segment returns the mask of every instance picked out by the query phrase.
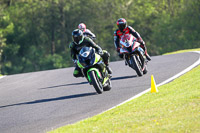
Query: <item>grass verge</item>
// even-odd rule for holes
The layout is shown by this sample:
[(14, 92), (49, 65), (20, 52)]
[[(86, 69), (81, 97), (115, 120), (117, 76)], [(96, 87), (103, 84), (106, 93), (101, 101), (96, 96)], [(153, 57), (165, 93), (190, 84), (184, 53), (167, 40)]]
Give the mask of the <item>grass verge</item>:
[(169, 83), (162, 86), (158, 87), (159, 93), (147, 93), (138, 98), (131, 101), (116, 108), (99, 115), (89, 118), (71, 125), (69, 125), (62, 127), (50, 132), (51, 133), (86, 133), (90, 132), (101, 133), (103, 132), (108, 133), (112, 132), (113, 133), (118, 132), (122, 133), (133, 132), (140, 132), (144, 133), (149, 132), (185, 132), (200, 133), (200, 70), (200, 65), (182, 76)]
[(186, 52), (196, 51), (200, 51), (200, 48), (196, 48), (198, 49), (191, 49), (183, 50), (176, 51), (174, 52), (166, 53), (163, 55), (174, 54)]

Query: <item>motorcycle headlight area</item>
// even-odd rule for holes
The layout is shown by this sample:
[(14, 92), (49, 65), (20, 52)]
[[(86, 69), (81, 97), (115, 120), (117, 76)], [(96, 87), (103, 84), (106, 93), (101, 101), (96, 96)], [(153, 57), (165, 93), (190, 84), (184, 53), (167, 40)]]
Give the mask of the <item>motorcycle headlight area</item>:
[(94, 49), (90, 49), (86, 51), (82, 51), (79, 55), (78, 57), (80, 64), (81, 62), (81, 65), (85, 67), (88, 66), (92, 65), (94, 63), (95, 59), (95, 53)]
[(125, 48), (128, 52), (132, 52), (132, 46), (128, 47), (125, 47)]

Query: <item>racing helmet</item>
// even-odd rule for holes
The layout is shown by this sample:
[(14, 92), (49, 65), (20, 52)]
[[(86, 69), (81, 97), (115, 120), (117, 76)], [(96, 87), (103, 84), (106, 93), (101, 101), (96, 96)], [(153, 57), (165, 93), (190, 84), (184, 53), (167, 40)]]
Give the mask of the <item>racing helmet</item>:
[(86, 30), (86, 25), (84, 23), (80, 23), (78, 26), (78, 29), (82, 30), (84, 33)]
[(121, 18), (117, 20), (117, 24), (118, 28), (122, 33), (124, 30), (127, 26), (127, 21), (123, 18)]
[(84, 39), (83, 32), (81, 30), (77, 29), (75, 29), (72, 33), (72, 38), (75, 44), (79, 45), (83, 40)]

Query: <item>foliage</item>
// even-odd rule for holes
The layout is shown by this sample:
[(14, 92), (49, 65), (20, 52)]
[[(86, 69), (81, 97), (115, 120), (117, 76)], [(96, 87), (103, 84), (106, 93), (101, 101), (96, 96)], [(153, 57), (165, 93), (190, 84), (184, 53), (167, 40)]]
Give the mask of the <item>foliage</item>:
[(177, 6), (176, 10), (178, 10), (176, 14), (174, 12), (172, 16), (171, 15), (167, 17), (166, 16), (162, 16), (161, 22), (164, 22), (162, 23), (157, 23), (158, 25), (154, 27), (154, 31), (152, 36), (154, 40), (153, 42), (157, 45), (159, 49), (158, 50), (159, 54), (169, 52), (174, 50), (178, 50), (192, 48), (199, 48), (200, 46), (200, 41), (198, 36), (200, 35), (200, 21), (197, 20), (200, 18), (200, 11), (199, 9), (200, 5), (199, 0), (194, 0), (190, 1), (185, 1), (183, 5), (181, 5)]
[(5, 74), (11, 74), (59, 68), (72, 66), (73, 64), (70, 58), (70, 52), (68, 46), (71, 40), (71, 32), (76, 29), (78, 24), (82, 22), (86, 24), (89, 29), (96, 34), (97, 38), (96, 42), (104, 49), (108, 50), (111, 55), (111, 61), (119, 60), (113, 42), (113, 33), (116, 29), (116, 19), (123, 17), (128, 21), (128, 25), (132, 26), (137, 31), (138, 31), (146, 43), (149, 51), (150, 55), (155, 55), (177, 50), (191, 48), (196, 48), (200, 47), (199, 37), (200, 27), (199, 15), (200, 13), (200, 4), (199, 0), (193, 0), (189, 1), (185, 0), (116, 0), (88, 0), (87, 2), (84, 0), (32, 0), (0, 0), (0, 73)]

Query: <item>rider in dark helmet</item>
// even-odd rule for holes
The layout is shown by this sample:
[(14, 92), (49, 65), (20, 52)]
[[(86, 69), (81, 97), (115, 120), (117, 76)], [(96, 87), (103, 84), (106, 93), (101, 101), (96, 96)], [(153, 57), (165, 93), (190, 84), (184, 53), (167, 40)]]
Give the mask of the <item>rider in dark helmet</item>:
[(110, 54), (106, 51), (101, 49), (91, 38), (84, 36), (82, 31), (78, 29), (77, 29), (72, 32), (72, 38), (73, 42), (71, 43), (69, 47), (70, 47), (71, 51), (71, 56), (73, 61), (76, 66), (75, 67), (74, 74), (73, 72), (74, 77), (81, 77), (81, 76), (83, 77), (81, 70), (77, 65), (77, 56), (79, 53), (79, 52), (82, 48), (87, 46), (88, 47), (93, 47), (102, 58), (106, 66), (106, 68), (109, 74), (113, 73), (112, 72), (111, 68), (109, 66), (109, 58)]
[(138, 42), (142, 45), (139, 45), (144, 49), (147, 60), (149, 60), (150, 62), (151, 59), (147, 52), (147, 49), (145, 43), (138, 32), (135, 31), (131, 26), (127, 26), (127, 23), (125, 19), (123, 18), (121, 18), (117, 20), (117, 24), (118, 28), (114, 33), (114, 42), (116, 49), (116, 50), (118, 53), (120, 58), (123, 58), (123, 56), (124, 55), (120, 54), (120, 47), (121, 49), (120, 42), (119, 44), (122, 35), (125, 34), (131, 34), (135, 37), (136, 37)]

